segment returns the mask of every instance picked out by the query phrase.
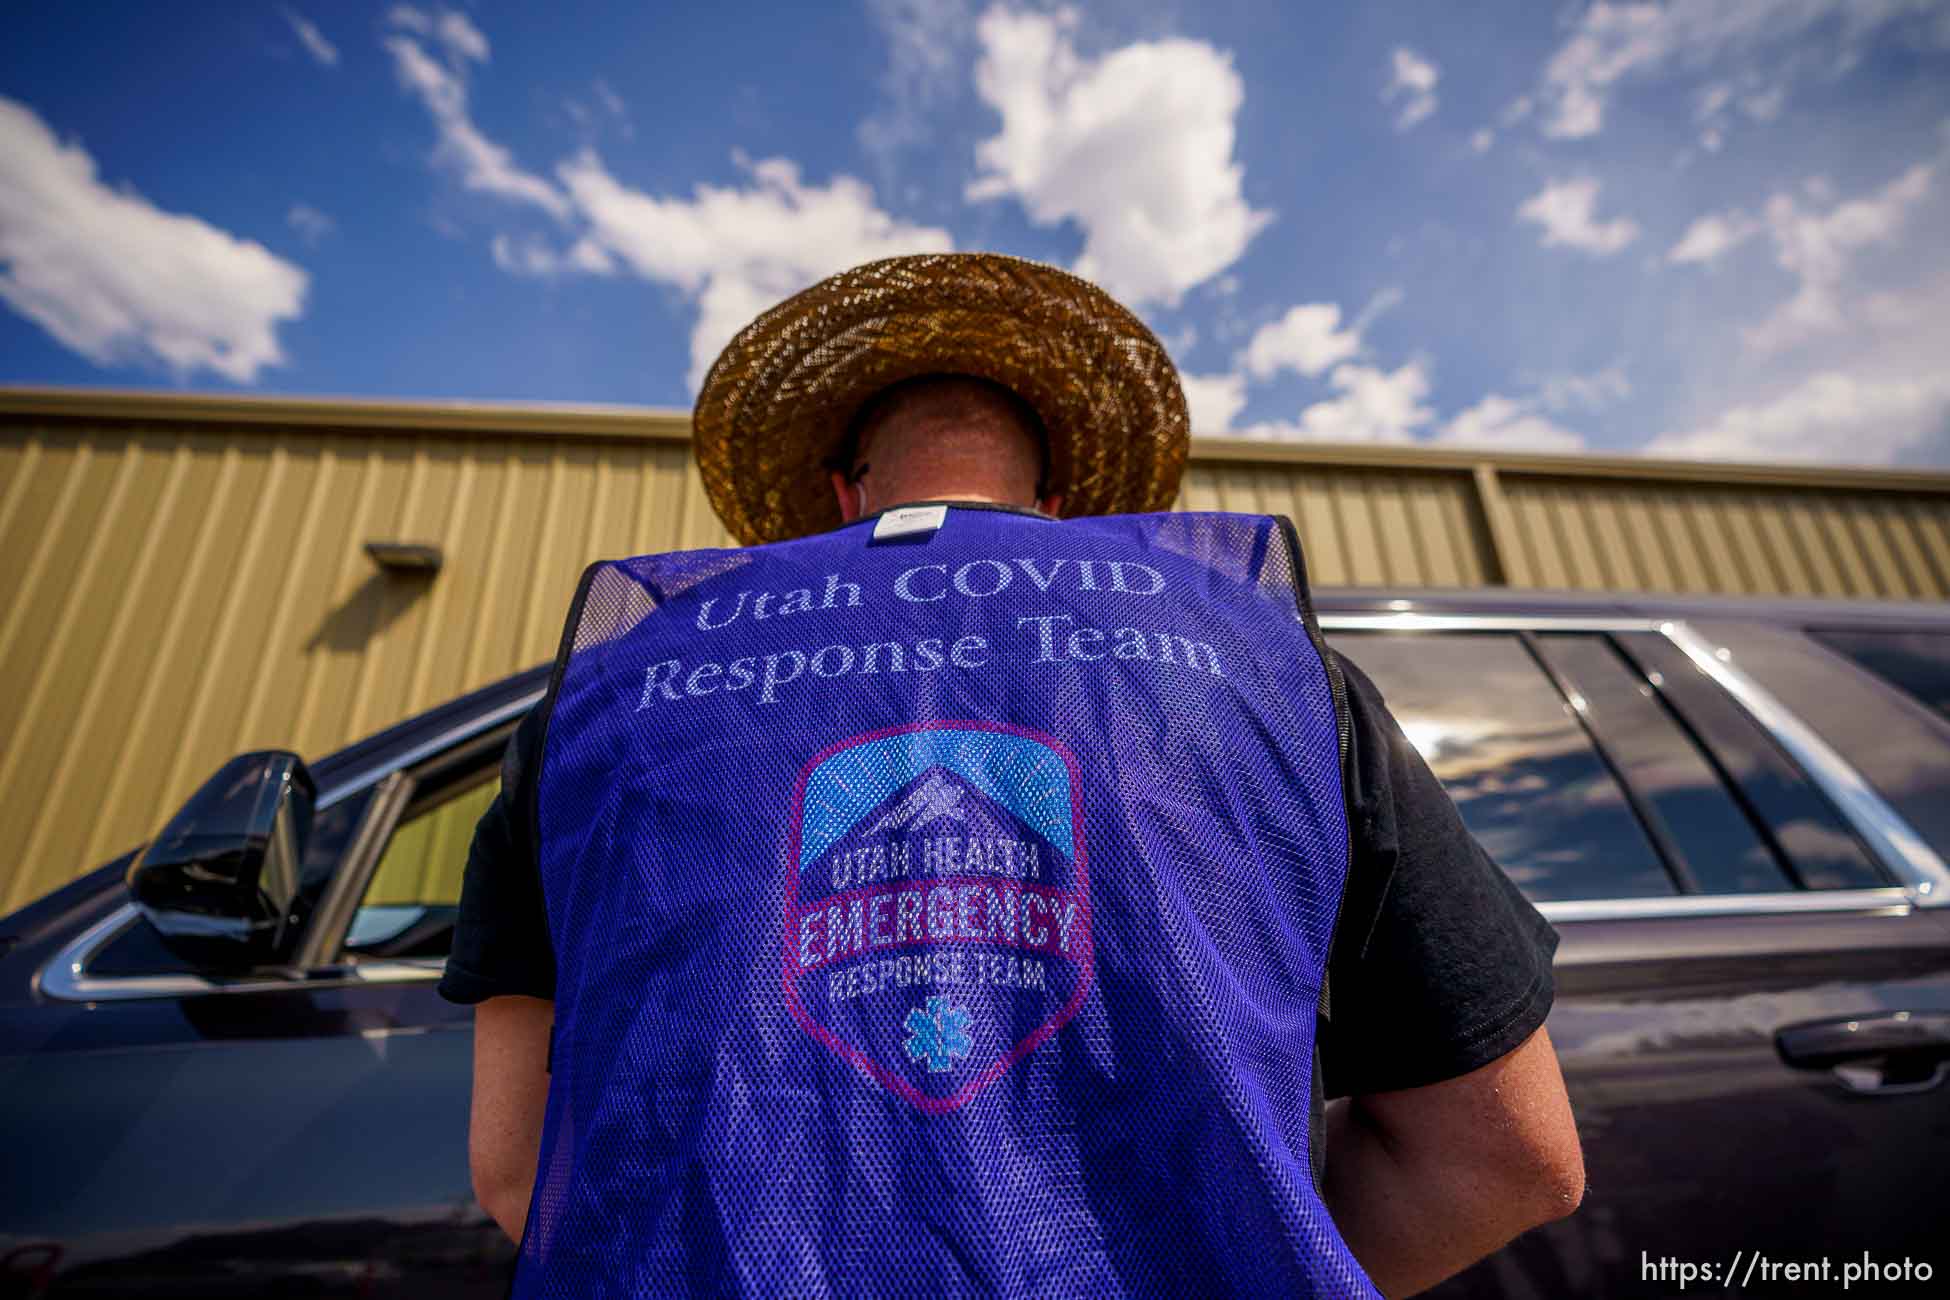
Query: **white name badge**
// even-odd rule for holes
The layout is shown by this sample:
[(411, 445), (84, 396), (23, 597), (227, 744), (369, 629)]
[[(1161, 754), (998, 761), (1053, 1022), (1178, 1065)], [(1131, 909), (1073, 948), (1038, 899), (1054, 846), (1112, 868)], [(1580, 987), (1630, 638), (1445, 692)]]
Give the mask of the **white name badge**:
[(871, 539), (878, 541), (937, 531), (944, 525), (948, 509), (946, 505), (897, 507), (879, 515)]

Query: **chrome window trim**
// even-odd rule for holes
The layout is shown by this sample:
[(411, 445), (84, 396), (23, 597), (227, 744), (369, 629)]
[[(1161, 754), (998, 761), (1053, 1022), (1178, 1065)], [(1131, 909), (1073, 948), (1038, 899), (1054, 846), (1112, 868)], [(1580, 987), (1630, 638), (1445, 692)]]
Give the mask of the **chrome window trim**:
[(1622, 631), (1659, 631), (1661, 620), (1628, 616), (1522, 616), (1435, 614), (1402, 611), (1384, 614), (1335, 614), (1322, 612), (1316, 617), (1323, 632), (1348, 631), (1401, 631), (1432, 632), (1453, 631), (1548, 632), (1561, 631), (1607, 632)]
[(1698, 894), (1616, 899), (1542, 901), (1535, 906), (1553, 924), (1570, 922), (1684, 918), (1706, 916), (1760, 915), (1848, 912), (1883, 912), (1899, 916), (1912, 910), (1912, 899), (1902, 887), (1891, 886), (1875, 888), (1733, 894)]
[(1731, 661), (1731, 653), (1685, 622), (1665, 621), (1656, 627), (1712, 679), (1728, 692), (1786, 751), (1830, 799), (1888, 869), (1895, 874), (1912, 904), (1919, 907), (1950, 907), (1950, 868), (1914, 829), (1828, 741)]
[(33, 983), (38, 992), (54, 1000), (77, 1002), (117, 1001), (219, 994), (309, 990), (379, 984), (425, 982), (440, 979), (443, 964), (426, 965), (396, 960), (347, 965), (344, 975), (317, 977), (264, 977), (223, 981), (188, 972), (150, 975), (92, 976), (85, 969), (97, 950), (139, 918), (139, 912), (133, 903), (123, 903), (64, 945), (38, 972)]
[(346, 778), (320, 795), (315, 807), (325, 808), (371, 787), (392, 773), (417, 764), (443, 750), (464, 742), (529, 710), (541, 699), (544, 692), (537, 690), (456, 726), (400, 754), (383, 760)]
[[(86, 962), (93, 952), (140, 916), (133, 904), (124, 904), (72, 940), (43, 969), (37, 980), (41, 992), (59, 1000), (84, 1002), (311, 989), (389, 983), (433, 982), (441, 976), (441, 965), (399, 961), (376, 961), (350, 966), (342, 979), (264, 979), (218, 982), (196, 974), (96, 977), (85, 974)], [(1912, 900), (1903, 888), (1889, 888), (1780, 893), (1668, 896), (1646, 898), (1546, 901), (1536, 906), (1552, 924), (1630, 920), (1665, 920), (1707, 917), (1835, 913), (1874, 913), (1900, 917), (1912, 911)]]
[[(31, 986), (39, 993), (60, 1001), (93, 1002), (432, 981), (440, 978), (442, 967), (398, 961), (377, 961), (348, 966), (344, 977), (301, 978), (297, 976), (217, 981), (192, 973), (142, 975), (92, 976), (86, 967), (97, 951), (140, 917), (134, 903), (125, 902), (62, 946), (35, 974)], [(428, 740), (352, 774), (321, 793), (315, 807), (323, 809), (370, 788), (386, 778), (478, 736), (521, 715), (541, 699), (544, 692), (537, 690), (458, 724)]]
[(411, 797), (416, 783), (404, 768), (384, 776), (375, 788), (364, 818), (346, 849), (307, 922), (299, 943), (291, 957), (291, 965), (298, 970), (321, 969), (334, 964), (340, 956), (344, 933), (348, 930), (380, 857), (398, 828), (400, 816)]

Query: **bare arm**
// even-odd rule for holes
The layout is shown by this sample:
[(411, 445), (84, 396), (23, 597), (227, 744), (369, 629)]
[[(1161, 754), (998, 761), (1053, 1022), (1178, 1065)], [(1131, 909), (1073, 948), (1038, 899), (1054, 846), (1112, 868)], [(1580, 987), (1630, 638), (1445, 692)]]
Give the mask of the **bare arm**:
[(1324, 1189), (1328, 1206), (1346, 1241), (1384, 1295), (1395, 1298), (1420, 1292), (1494, 1251), (1525, 1230), (1570, 1214), (1583, 1196), (1584, 1172), (1580, 1145), (1554, 1051), (1545, 1030), (1541, 1029), (1502, 1058), (1460, 1077), (1425, 1087), (1360, 1096), (1334, 1102), (1327, 1108)]
[(553, 1018), (553, 1002), (525, 996), (499, 996), (484, 1001), (476, 1008), (473, 1086), (469, 1144), (471, 1174), (476, 1197), (512, 1240), (521, 1239), (537, 1168), (545, 1104), (548, 1090), (547, 1053)]

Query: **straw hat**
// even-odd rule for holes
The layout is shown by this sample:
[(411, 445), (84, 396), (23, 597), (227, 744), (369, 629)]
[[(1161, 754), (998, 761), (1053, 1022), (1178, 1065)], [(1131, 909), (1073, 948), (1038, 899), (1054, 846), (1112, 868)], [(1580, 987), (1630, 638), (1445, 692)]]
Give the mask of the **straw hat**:
[(1065, 516), (1162, 510), (1175, 498), (1187, 454), (1189, 419), (1177, 372), (1160, 341), (1134, 314), (1090, 282), (1051, 266), (988, 252), (889, 257), (829, 277), (763, 313), (727, 344), (705, 379), (694, 410), (693, 439), (704, 487), (719, 517), (744, 544), (776, 541), (830, 529), (842, 522), (824, 466), (839, 451), (851, 418), (874, 393), (902, 380), (933, 373), (973, 375), (1004, 385), (1038, 413), (1050, 438), (1051, 490), (1062, 493)]

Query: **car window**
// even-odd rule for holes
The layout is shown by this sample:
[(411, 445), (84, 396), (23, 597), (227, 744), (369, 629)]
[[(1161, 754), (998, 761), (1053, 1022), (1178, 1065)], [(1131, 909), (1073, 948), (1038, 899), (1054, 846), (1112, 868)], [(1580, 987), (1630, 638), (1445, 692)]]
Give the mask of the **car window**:
[(499, 789), (499, 769), (490, 767), (414, 802), (407, 810), (384, 849), (346, 936), (345, 949), (354, 957), (444, 957), (449, 949), (467, 855), (475, 825)]
[(1779, 891), (1796, 885), (1720, 773), (1645, 677), (1623, 659), (1608, 638), (1589, 634), (1549, 634), (1538, 637), (1539, 651), (1567, 685), (1573, 706), (1584, 715), (1597, 740), (1640, 803), (1639, 810), (1667, 856), (1689, 879), (1689, 888), (1710, 893)]
[(1394, 717), (1450, 793), (1471, 833), (1529, 897), (1538, 901), (1671, 895), (1677, 889), (1616, 779), (1604, 763), (1566, 700), (1518, 636), (1499, 633), (1336, 633), (1333, 644), (1377, 683)]
[(1845, 820), (1821, 791), (1751, 716), (1679, 648), (1663, 635), (1650, 632), (1621, 634), (1615, 639), (1678, 715), (1701, 738), (1732, 778), (1758, 824), (1766, 828), (1801, 885), (1813, 889), (1877, 887), (1889, 883)]
[(1697, 624), (1700, 631), (1728, 651), (1732, 662), (1824, 738), (1895, 810), (1939, 856), (1950, 860), (1950, 723), (1903, 692), (1890, 688), (1798, 631), (1755, 624), (1716, 621)]
[(1893, 685), (1945, 718), (1950, 718), (1950, 631), (1873, 629), (1808, 628), (1807, 635)]

